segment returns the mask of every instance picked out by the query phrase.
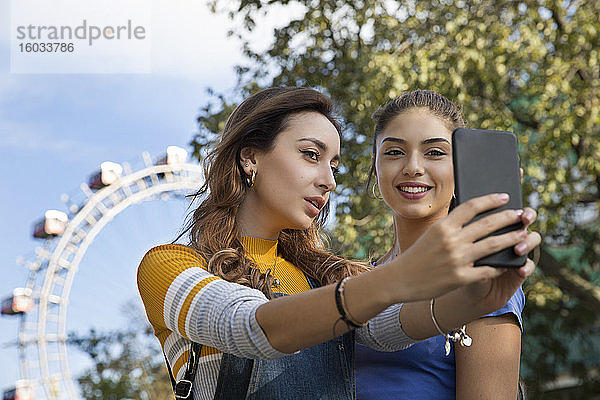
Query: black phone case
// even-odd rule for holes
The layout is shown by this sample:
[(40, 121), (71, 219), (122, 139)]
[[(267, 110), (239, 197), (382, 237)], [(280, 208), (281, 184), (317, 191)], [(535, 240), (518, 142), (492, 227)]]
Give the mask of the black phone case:
[[(457, 204), (461, 204), (473, 198), (492, 193), (507, 193), (511, 196), (509, 202), (503, 206), (477, 215), (470, 223), (493, 213), (507, 209), (522, 209), (522, 201), (517, 140), (512, 132), (477, 129), (457, 128), (452, 135), (452, 143), (455, 190)], [(517, 268), (526, 264), (526, 255), (518, 257), (511, 247), (475, 261), (475, 266), (485, 266)], [(518, 223), (499, 230), (490, 235), (497, 235), (523, 228), (523, 223)]]

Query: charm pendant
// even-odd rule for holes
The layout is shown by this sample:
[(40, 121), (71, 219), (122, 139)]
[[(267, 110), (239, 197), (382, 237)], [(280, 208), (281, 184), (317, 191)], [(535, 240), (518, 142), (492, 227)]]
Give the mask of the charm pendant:
[(271, 274), (271, 269), (266, 269), (268, 270), (264, 273), (267, 277), (267, 279), (270, 275), (272, 277), (271, 286), (276, 288), (279, 289), (280, 285), (280, 281), (279, 279), (274, 277), (275, 276)]
[(463, 326), (461, 330), (458, 333), (458, 337), (460, 338), (460, 342), (461, 346), (465, 346), (467, 347), (471, 346), (472, 342), (472, 338), (469, 337), (466, 333), (466, 326)]
[(451, 346), (448, 338), (446, 338), (445, 347), (445, 355), (448, 356), (450, 354)]
[(472, 342), (472, 339), (468, 336), (462, 337), (460, 342), (462, 346), (466, 346), (467, 347), (471, 346)]

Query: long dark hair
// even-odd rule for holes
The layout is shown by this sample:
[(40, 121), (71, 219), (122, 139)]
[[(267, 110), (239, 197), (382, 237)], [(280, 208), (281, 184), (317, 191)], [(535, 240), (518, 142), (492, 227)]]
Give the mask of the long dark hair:
[[(241, 234), (236, 218), (240, 206), (244, 200), (249, 189), (245, 182), (247, 176), (241, 166), (240, 153), (243, 148), (248, 147), (263, 151), (271, 150), (279, 133), (284, 130), (291, 116), (304, 112), (316, 112), (326, 117), (340, 133), (340, 125), (333, 115), (333, 105), (329, 97), (315, 90), (299, 87), (278, 87), (264, 90), (253, 95), (240, 104), (228, 119), (219, 141), (204, 160), (205, 182), (195, 195), (205, 198), (193, 213), (190, 223), (185, 231), (189, 231), (189, 245), (203, 256), (208, 262), (208, 271), (229, 281), (259, 289), (271, 298), (273, 276), (260, 272), (241, 244)], [(329, 202), (321, 211), (308, 229), (302, 230), (284, 229), (278, 239), (278, 249), (282, 257), (300, 268), (309, 276), (326, 285), (344, 277), (357, 274), (367, 269), (364, 264), (347, 260), (329, 253), (326, 249), (321, 229), (329, 213)]]

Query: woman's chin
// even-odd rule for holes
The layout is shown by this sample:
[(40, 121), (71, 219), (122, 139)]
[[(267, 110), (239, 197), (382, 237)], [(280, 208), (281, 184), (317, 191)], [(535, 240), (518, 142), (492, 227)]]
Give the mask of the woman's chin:
[(404, 219), (411, 220), (426, 220), (440, 213), (438, 209), (431, 208), (429, 204), (422, 204), (420, 205), (414, 205), (410, 207), (404, 207), (395, 211)]
[(312, 224), (314, 220), (314, 218), (310, 218), (306, 217), (307, 218), (303, 218), (293, 221), (291, 221), (285, 229), (300, 230), (305, 230), (309, 228)]

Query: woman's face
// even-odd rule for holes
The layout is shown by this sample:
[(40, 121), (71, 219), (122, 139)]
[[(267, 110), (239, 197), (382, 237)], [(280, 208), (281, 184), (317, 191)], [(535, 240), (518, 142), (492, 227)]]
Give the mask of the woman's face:
[(440, 118), (434, 115), (427, 108), (413, 108), (395, 117), (377, 137), (376, 170), (377, 181), (384, 200), (396, 215), (405, 219), (427, 219), (447, 213), (454, 189), (452, 158), (451, 132)]
[(316, 112), (304, 112), (290, 116), (285, 129), (278, 134), (272, 149), (266, 152), (256, 152), (254, 159), (256, 164), (251, 166), (256, 172), (255, 182), (249, 194), (256, 209), (256, 215), (264, 223), (270, 224), (273, 230), (282, 229), (307, 229), (328, 201), (330, 193), (337, 186), (333, 175), (339, 163), (340, 139), (335, 127), (327, 118)]

